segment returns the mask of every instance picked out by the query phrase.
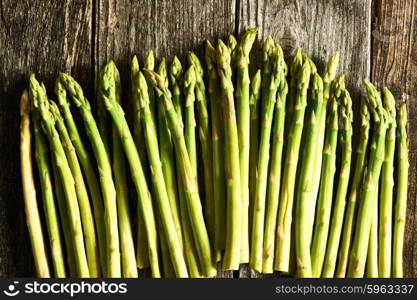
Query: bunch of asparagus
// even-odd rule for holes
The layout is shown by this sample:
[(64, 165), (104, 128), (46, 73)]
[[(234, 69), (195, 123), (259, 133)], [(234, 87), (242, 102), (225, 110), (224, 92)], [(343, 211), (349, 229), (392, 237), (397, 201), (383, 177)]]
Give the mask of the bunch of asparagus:
[[(354, 135), (352, 103), (343, 75), (335, 78), (339, 57), (337, 52), (331, 57), (323, 74), (319, 73), (313, 61), (298, 48), (292, 58), (285, 60), (282, 48), (267, 36), (262, 48), (263, 66), (250, 78), (250, 53), (257, 36), (257, 29), (248, 29), (238, 41), (231, 35), (226, 41), (219, 40), (216, 47), (206, 41), (204, 63), (191, 51), (185, 65), (175, 56), (169, 67), (164, 57), (156, 68), (153, 52), (148, 53), (141, 68), (136, 55), (131, 61), (129, 89), (123, 89), (120, 74), (114, 62), (110, 61), (103, 67), (98, 85), (96, 109), (93, 111), (79, 84), (70, 75), (61, 73), (55, 82), (55, 101), (50, 100), (44, 85), (31, 75), (29, 81), (29, 93), (25, 91), (21, 98), (21, 168), (27, 220), (38, 277), (138, 277), (138, 269), (150, 268), (153, 277), (213, 277), (218, 269), (235, 270), (248, 263), (257, 272), (270, 273), (276, 271), (301, 277), (401, 277), (408, 174), (407, 115), (405, 103), (397, 110), (393, 95), (385, 88), (382, 95), (367, 79), (358, 117), (359, 129)], [(33, 131), (43, 211), (39, 211), (32, 165), (31, 127)], [(72, 103), (82, 117), (83, 126), (74, 121)], [(353, 156), (352, 138), (357, 134), (358, 145)], [(131, 207), (137, 207), (137, 223), (132, 215)], [(136, 191), (128, 190), (132, 182)]]

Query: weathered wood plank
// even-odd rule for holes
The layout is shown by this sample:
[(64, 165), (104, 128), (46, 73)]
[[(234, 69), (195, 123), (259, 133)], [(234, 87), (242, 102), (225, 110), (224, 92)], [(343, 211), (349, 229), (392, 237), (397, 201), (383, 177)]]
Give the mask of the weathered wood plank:
[[(98, 0), (96, 7), (95, 65), (97, 74), (100, 69), (109, 59), (113, 59), (119, 67), (124, 84), (126, 87), (129, 71), (129, 65), (133, 55), (138, 55), (140, 62), (149, 50), (153, 50), (158, 60), (165, 56), (170, 61), (175, 54), (183, 59), (188, 51), (194, 50), (202, 54), (202, 42), (207, 39), (216, 39), (234, 32), (235, 26), (235, 0), (219, 1), (210, 0), (206, 1), (177, 1), (173, 0), (167, 1), (148, 0), (134, 1), (123, 0), (119, 1), (112, 0), (110, 1)], [(220, 272), (221, 277), (233, 277), (233, 272)]]
[(174, 54), (183, 57), (189, 50), (201, 50), (202, 42), (207, 38), (216, 39), (234, 31), (235, 23), (235, 0), (219, 1), (210, 0), (206, 1), (160, 1), (152, 0), (130, 1), (108, 1), (98, 0), (97, 4), (96, 17), (96, 40), (95, 51), (96, 67), (100, 68), (108, 59), (114, 59), (125, 73), (128, 69), (129, 64), (133, 54), (141, 58), (150, 50), (154, 50), (157, 58), (166, 57), (170, 60)]
[[(286, 55), (290, 55), (295, 48), (301, 47), (305, 53), (312, 57), (319, 70), (323, 70), (326, 62), (334, 51), (340, 51), (340, 60), (339, 73), (346, 73), (347, 84), (351, 91), (355, 100), (359, 99), (360, 87), (363, 79), (370, 76), (370, 44), (371, 0), (340, 1), (336, 0), (307, 0), (293, 1), (289, 0), (277, 1), (251, 0), (242, 0), (240, 4), (239, 23), (239, 31), (243, 31), (247, 27), (259, 27), (259, 37), (262, 39), (270, 34), (286, 51)], [(251, 277), (259, 277), (255, 272), (251, 272)], [(354, 107), (357, 108), (358, 100)]]
[(19, 145), (19, 96), (23, 89), (27, 87), (27, 79), (30, 72), (35, 72), (46, 84), (48, 89), (52, 91), (53, 83), (58, 71), (66, 71), (76, 75), (84, 86), (90, 87), (91, 61), (91, 43), (92, 1), (49, 1), (45, 0), (37, 1), (24, 1), (2, 0), (0, 4), (0, 134), (1, 163), (0, 182), (0, 277), (27, 276), (33, 276), (32, 256), (24, 216), (20, 174)]
[(374, 14), (375, 18), (372, 28), (372, 81), (382, 88), (386, 86), (392, 91), (398, 102), (407, 101), (409, 121), (408, 125), (410, 157), (409, 187), (406, 226), (406, 233), (404, 249), (404, 275), (408, 277), (417, 277), (417, 208), (416, 193), (417, 171), (416, 167), (417, 151), (417, 88), (416, 84), (417, 78), (417, 61), (416, 42), (417, 38), (416, 21), (417, 1), (409, 0), (380, 0), (375, 2)]

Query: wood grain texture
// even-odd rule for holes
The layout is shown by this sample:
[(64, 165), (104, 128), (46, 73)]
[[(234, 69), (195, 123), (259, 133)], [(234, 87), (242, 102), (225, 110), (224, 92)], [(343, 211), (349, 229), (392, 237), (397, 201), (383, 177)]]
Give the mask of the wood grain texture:
[(91, 38), (92, 8), (91, 1), (78, 0), (54, 1), (24, 1), (2, 0), (0, 4), (0, 143), (1, 154), (0, 159), (1, 170), (0, 175), (0, 277), (27, 276), (33, 276), (32, 254), (25, 224), (19, 167), (19, 98), (23, 89), (27, 87), (27, 79), (30, 72), (35, 72), (41, 80), (45, 81), (48, 90), (52, 91), (54, 81), (58, 71), (67, 71), (76, 75), (85, 86), (90, 87), (91, 61)]
[(287, 56), (292, 54), (295, 48), (301, 47), (305, 53), (311, 57), (317, 65), (319, 72), (323, 70), (327, 61), (334, 52), (339, 51), (340, 57), (339, 74), (346, 74), (348, 87), (357, 94), (363, 79), (370, 76), (370, 35), (371, 13), (371, 0), (354, 0), (350, 1), (330, 0), (302, 0), (298, 1), (286, 0), (277, 1), (257, 0), (242, 0), (240, 4), (239, 23), (239, 31), (243, 31), (247, 27), (259, 26), (259, 37), (263, 40), (267, 35), (271, 35), (283, 48)]
[[(370, 48), (371, 0), (342, 1), (338, 0), (304, 0), (300, 1), (284, 0), (280, 1), (254, 0), (242, 0), (240, 4), (239, 21), (239, 31), (243, 31), (247, 27), (258, 27), (261, 41), (268, 35), (272, 36), (274, 40), (282, 46), (287, 56), (290, 56), (295, 48), (301, 47), (305, 53), (311, 57), (316, 64), (320, 72), (323, 72), (326, 62), (335, 51), (339, 51), (340, 55), (339, 74), (346, 73), (347, 85), (355, 99), (359, 99), (360, 89), (363, 79), (370, 76)], [(249, 277), (256, 277), (261, 276), (252, 270)], [(355, 101), (354, 108), (358, 109), (359, 101)]]
[[(235, 31), (235, 0), (219, 1), (210, 0), (206, 1), (177, 1), (173, 0), (165, 1), (150, 0), (134, 1), (123, 0), (119, 1), (98, 0), (96, 4), (95, 39), (95, 63), (97, 73), (109, 59), (113, 59), (119, 67), (125, 87), (127, 87), (130, 61), (133, 55), (137, 55), (141, 64), (148, 50), (153, 50), (158, 63), (162, 57), (166, 57), (169, 64), (174, 55), (179, 56), (183, 63), (187, 52), (192, 50), (202, 55), (203, 41), (207, 39), (215, 40)], [(219, 277), (233, 277), (233, 272), (219, 272)], [(203, 56), (199, 55), (204, 64)]]
[(374, 21), (372, 25), (372, 81), (381, 88), (388, 87), (393, 93), (398, 103), (407, 102), (409, 120), (408, 124), (410, 159), (409, 187), (404, 250), (404, 276), (409, 277), (417, 277), (417, 196), (416, 192), (417, 184), (417, 171), (416, 167), (417, 155), (417, 85), (417, 50), (416, 46), (417, 36), (417, 25), (416, 21), (417, 1), (409, 0), (386, 0), (382, 1), (378, 0), (375, 4), (374, 11)]
[(141, 60), (149, 50), (153, 50), (158, 60), (164, 56), (170, 61), (174, 54), (183, 59), (189, 50), (202, 51), (203, 40), (222, 37), (234, 31), (235, 27), (235, 0), (217, 1), (212, 0), (204, 1), (188, 1), (184, 0), (178, 1), (173, 0), (167, 1), (148, 0), (134, 1), (123, 0), (119, 1), (112, 0), (108, 1), (98, 0), (96, 7), (96, 34), (95, 57), (97, 71), (112, 57), (125, 73), (129, 70), (128, 66), (133, 55), (137, 55)]

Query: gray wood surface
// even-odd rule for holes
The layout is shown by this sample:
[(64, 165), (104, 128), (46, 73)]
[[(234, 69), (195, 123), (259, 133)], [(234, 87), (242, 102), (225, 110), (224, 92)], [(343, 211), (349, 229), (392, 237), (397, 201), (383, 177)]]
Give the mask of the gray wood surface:
[[(168, 1), (146, 0), (133, 1), (125, 0), (22, 1), (2, 0), (0, 4), (0, 209), (0, 277), (33, 275), (33, 268), (23, 211), (20, 182), (19, 145), (18, 125), (19, 121), (18, 101), (21, 91), (27, 84), (27, 77), (32, 72), (38, 74), (52, 93), (54, 79), (59, 71), (70, 72), (79, 80), (91, 99), (97, 72), (107, 60), (114, 59), (122, 72), (122, 78), (127, 78), (129, 61), (135, 53), (141, 60), (148, 50), (153, 49), (158, 58), (166, 57), (170, 60), (174, 54), (183, 59), (188, 50), (194, 50), (201, 55), (202, 43), (206, 38), (214, 41), (231, 33), (242, 32), (247, 26), (258, 26), (261, 39), (269, 34), (284, 47), (287, 56), (297, 47), (302, 47), (305, 52), (312, 57), (321, 72), (325, 62), (335, 50), (341, 53), (340, 71), (346, 74), (349, 87), (356, 101), (361, 92), (361, 81), (369, 76), (380, 87), (385, 85), (391, 88), (399, 101), (407, 101), (409, 109), (410, 163), (410, 187), (406, 227), (405, 270), (408, 277), (417, 276), (417, 266), (416, 149), (417, 113), (416, 109), (417, 53), (415, 49), (417, 0), (273, 0), (242, 0)], [(260, 276), (242, 267), (240, 276), (255, 277)], [(239, 272), (225, 272), (221, 276), (239, 276)]]

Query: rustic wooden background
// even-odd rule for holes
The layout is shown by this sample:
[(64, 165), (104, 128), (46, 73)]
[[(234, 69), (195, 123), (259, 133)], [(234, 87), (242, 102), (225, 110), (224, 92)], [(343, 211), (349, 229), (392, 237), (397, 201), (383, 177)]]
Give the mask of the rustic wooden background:
[[(108, 59), (113, 58), (120, 66), (125, 77), (128, 64), (133, 54), (142, 56), (150, 49), (154, 49), (157, 55), (171, 57), (175, 54), (183, 55), (191, 49), (201, 53), (201, 42), (206, 39), (214, 40), (230, 33), (238, 33), (248, 26), (259, 26), (260, 38), (270, 34), (283, 45), (288, 54), (296, 47), (302, 46), (304, 51), (315, 59), (321, 71), (324, 63), (335, 50), (340, 51), (341, 57), (340, 71), (346, 73), (349, 87), (357, 100), (360, 93), (362, 78), (369, 78), (380, 87), (388, 86), (399, 101), (407, 101), (409, 112), (410, 159), (410, 186), (406, 227), (405, 255), (405, 274), (409, 277), (417, 277), (417, 210), (416, 206), (417, 118), (417, 22), (416, 18), (417, 0), (218, 0), (187, 1), (183, 0), (158, 1), (154, 0), (32, 0), (0, 0), (0, 277), (33, 276), (33, 266), (23, 213), (19, 169), (19, 114), (18, 103), (20, 92), (26, 87), (28, 74), (35, 71), (50, 89), (58, 71), (65, 71), (74, 75), (91, 94), (98, 70)], [(240, 272), (241, 276), (258, 276), (250, 272)], [(239, 276), (239, 272), (222, 274), (224, 276)]]

